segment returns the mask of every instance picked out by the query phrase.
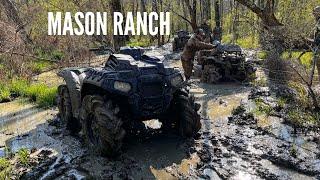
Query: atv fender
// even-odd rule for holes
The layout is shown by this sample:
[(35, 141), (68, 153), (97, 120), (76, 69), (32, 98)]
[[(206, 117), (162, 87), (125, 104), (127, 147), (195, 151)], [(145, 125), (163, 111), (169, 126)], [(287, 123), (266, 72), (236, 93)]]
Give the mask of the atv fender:
[(58, 76), (62, 77), (66, 83), (70, 95), (72, 108), (73, 117), (78, 118), (80, 106), (81, 106), (81, 87), (79, 75), (71, 70), (63, 70), (58, 73)]

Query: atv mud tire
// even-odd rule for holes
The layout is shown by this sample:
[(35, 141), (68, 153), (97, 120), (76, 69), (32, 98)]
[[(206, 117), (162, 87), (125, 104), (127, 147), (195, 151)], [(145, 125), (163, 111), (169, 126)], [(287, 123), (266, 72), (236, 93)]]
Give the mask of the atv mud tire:
[(65, 125), (66, 123), (66, 128), (71, 131), (72, 134), (75, 134), (79, 132), (81, 128), (80, 122), (75, 118), (73, 117), (71, 101), (70, 95), (68, 89), (66, 85), (60, 85), (58, 88), (58, 92), (57, 103), (60, 115), (60, 118)]
[(105, 100), (101, 96), (91, 95), (86, 95), (82, 101), (81, 116), (82, 129), (85, 141), (92, 153), (101, 155), (106, 156), (113, 156), (119, 153), (122, 145), (122, 141), (125, 135), (125, 131), (122, 126), (122, 121), (118, 115), (119, 111), (119, 107), (110, 100)]
[(169, 109), (167, 114), (162, 118), (160, 120), (164, 129), (165, 130), (174, 129), (178, 130), (179, 134), (183, 137), (194, 137), (200, 129), (201, 127), (200, 116), (197, 111), (198, 111), (200, 107), (201, 106), (195, 103), (195, 98), (188, 93), (184, 91), (183, 91), (176, 93), (172, 101)]
[(222, 78), (222, 74), (221, 76), (220, 70), (219, 68), (213, 65), (205, 65), (202, 72), (201, 78), (201, 82), (206, 83), (218, 83)]

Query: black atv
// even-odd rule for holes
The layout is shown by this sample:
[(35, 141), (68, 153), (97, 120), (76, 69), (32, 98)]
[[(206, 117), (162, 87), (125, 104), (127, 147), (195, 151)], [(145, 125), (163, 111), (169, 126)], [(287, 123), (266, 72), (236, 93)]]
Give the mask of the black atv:
[(144, 53), (138, 48), (122, 48), (119, 54), (110, 54), (104, 66), (97, 68), (69, 68), (62, 70), (57, 74), (65, 79), (66, 84), (58, 87), (58, 106), (61, 119), (66, 123), (69, 130), (74, 133), (82, 132), (90, 149), (97, 153), (104, 155), (113, 155), (118, 153), (121, 147), (123, 138), (133, 124), (141, 124), (144, 120), (156, 119), (160, 120), (164, 129), (174, 130), (184, 137), (192, 137), (201, 129), (200, 117), (198, 112), (200, 105), (196, 104), (194, 97), (189, 94), (183, 76), (178, 69), (167, 67), (158, 59), (154, 57), (150, 57), (139, 53)]
[(197, 57), (197, 61), (200, 66), (201, 64), (201, 73), (196, 73), (201, 75), (201, 81), (205, 83), (217, 83), (221, 81), (232, 81), (241, 82), (252, 81), (255, 77), (256, 68), (255, 68), (253, 63), (246, 60), (245, 56), (240, 46), (231, 44), (221, 44), (218, 42), (216, 49), (212, 50), (204, 50), (199, 52)]

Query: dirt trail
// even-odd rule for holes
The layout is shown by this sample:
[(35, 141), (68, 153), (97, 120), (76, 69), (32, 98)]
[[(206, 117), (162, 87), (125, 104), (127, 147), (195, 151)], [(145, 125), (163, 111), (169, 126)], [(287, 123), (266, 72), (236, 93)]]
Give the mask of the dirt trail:
[[(201, 105), (202, 127), (199, 137), (194, 140), (185, 140), (171, 134), (164, 134), (158, 129), (160, 125), (158, 121), (153, 120), (145, 123), (151, 129), (150, 133), (139, 136), (126, 138), (124, 144), (122, 155), (114, 159), (105, 158), (88, 154), (86, 147), (82, 146), (82, 138), (71, 136), (59, 122), (56, 109), (48, 110), (37, 109), (33, 105), (25, 104), (15, 101), (10, 103), (0, 104), (0, 145), (5, 145), (16, 151), (23, 147), (30, 149), (46, 149), (51, 151), (53, 155), (41, 167), (46, 171), (40, 172), (36, 169), (30, 170), (27, 177), (36, 177), (42, 179), (65, 178), (81, 179), (85, 178), (110, 179), (188, 179), (312, 179), (316, 179), (320, 175), (319, 143), (309, 135), (292, 135), (293, 129), (289, 126), (284, 124), (282, 119), (276, 117), (260, 118), (256, 124), (248, 120), (231, 122), (227, 117), (231, 116), (232, 110), (241, 104), (245, 104), (248, 108), (252, 108), (248, 96), (252, 88), (244, 85), (228, 83), (217, 85), (201, 84), (198, 79), (193, 79), (191, 91)], [(148, 52), (159, 55), (169, 54), (167, 64), (181, 68), (180, 62), (172, 59), (178, 59), (178, 54), (172, 54), (167, 48), (161, 49), (157, 48)], [(295, 158), (290, 155), (294, 146)]]

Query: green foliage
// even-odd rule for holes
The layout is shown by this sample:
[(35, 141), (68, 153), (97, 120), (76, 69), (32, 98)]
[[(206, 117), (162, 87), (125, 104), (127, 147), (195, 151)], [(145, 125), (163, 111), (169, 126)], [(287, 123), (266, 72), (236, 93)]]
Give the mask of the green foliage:
[(268, 82), (266, 78), (258, 78), (260, 79), (255, 79), (257, 80), (253, 81), (253, 85), (255, 86), (266, 87), (268, 84)]
[(318, 125), (320, 121), (320, 114), (316, 112), (310, 112), (305, 110), (300, 107), (294, 107), (289, 110), (287, 114), (288, 114), (288, 118), (287, 120), (292, 124), (297, 127), (303, 127), (309, 125)]
[(10, 98), (11, 94), (9, 88), (8, 88), (3, 84), (0, 83), (0, 102), (10, 101)]
[(54, 105), (55, 105), (56, 102), (54, 101), (56, 100), (57, 88), (46, 88), (45, 90), (41, 91), (37, 97), (36, 103), (41, 107), (50, 107)]
[(131, 37), (130, 42), (127, 43), (127, 46), (131, 46), (134, 47), (138, 46), (143, 47), (147, 47), (151, 45), (152, 45), (152, 44), (149, 39), (149, 37), (145, 37), (143, 36), (139, 38), (132, 38)]
[(290, 155), (295, 158), (297, 157), (298, 150), (297, 149), (296, 145), (294, 144), (290, 147), (289, 151)]
[(294, 97), (296, 101), (299, 105), (300, 106), (303, 108), (308, 108), (306, 107), (310, 106), (309, 96), (308, 92), (302, 84), (290, 81), (288, 84), (289, 87), (293, 89), (297, 92), (297, 95), (298, 96)]
[(52, 66), (52, 63), (47, 61), (33, 61), (30, 66), (32, 67), (30, 67), (33, 73), (38, 74), (39, 74)]
[(29, 163), (29, 153), (28, 149), (24, 148), (20, 149), (17, 153), (17, 154), (19, 161), (23, 166), (27, 166)]
[(10, 179), (10, 177), (12, 173), (12, 166), (10, 162), (7, 158), (0, 158), (0, 179)]
[(0, 102), (6, 101), (10, 101), (10, 97), (13, 93), (16, 96), (20, 96), (28, 98), (30, 101), (35, 102), (41, 107), (49, 107), (54, 105), (55, 103), (55, 99), (57, 91), (57, 87), (48, 87), (47, 85), (43, 84), (29, 84), (28, 81), (21, 79), (13, 79), (8, 85), (0, 84)]
[(226, 34), (222, 36), (222, 42), (225, 43), (231, 43), (232, 41), (232, 35), (230, 34)]
[(41, 107), (49, 107), (54, 105), (55, 103), (55, 99), (57, 91), (57, 88), (50, 88), (45, 85), (45, 84), (33, 84), (26, 89), (25, 94), (26, 97), (30, 98), (30, 100), (35, 102)]
[(288, 102), (288, 99), (283, 97), (280, 97), (278, 100), (278, 105), (280, 108), (284, 108)]
[(267, 57), (267, 52), (265, 51), (259, 51), (257, 55), (258, 58), (261, 59), (266, 59)]
[[(255, 49), (259, 47), (259, 45), (256, 37), (252, 36), (247, 36), (240, 38), (234, 43), (237, 44), (243, 48), (251, 49)], [(223, 43), (232, 43), (232, 35), (230, 34), (225, 34), (227, 35), (223, 35), (222, 40)]]
[(29, 85), (29, 82), (27, 80), (21, 79), (13, 79), (10, 84), (9, 86), (10, 90), (11, 93), (16, 95), (18, 96), (22, 96)]
[(251, 49), (255, 49), (259, 47), (258, 41), (257, 41), (255, 37), (251, 36), (246, 36), (248, 37), (244, 37), (237, 40), (236, 43), (237, 44), (243, 48)]
[(37, 57), (49, 60), (54, 60), (59, 61), (63, 59), (65, 55), (64, 54), (62, 51), (55, 49), (51, 50), (47, 50), (40, 48), (36, 48), (35, 50), (35, 54)]
[(264, 115), (269, 116), (273, 114), (274, 113), (274, 109), (269, 105), (265, 103), (263, 99), (259, 98), (258, 98), (254, 100), (256, 105), (256, 107), (254, 111), (255, 114), (258, 115)]
[[(311, 52), (307, 52), (302, 55), (300, 59), (300, 63), (308, 68), (312, 67), (311, 66), (312, 58), (313, 58), (313, 54)], [(283, 52), (281, 56), (282, 59), (298, 59), (301, 54), (302, 54), (302, 51), (297, 51), (289, 52), (285, 51), (287, 52)]]

